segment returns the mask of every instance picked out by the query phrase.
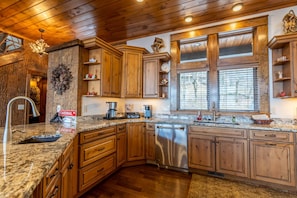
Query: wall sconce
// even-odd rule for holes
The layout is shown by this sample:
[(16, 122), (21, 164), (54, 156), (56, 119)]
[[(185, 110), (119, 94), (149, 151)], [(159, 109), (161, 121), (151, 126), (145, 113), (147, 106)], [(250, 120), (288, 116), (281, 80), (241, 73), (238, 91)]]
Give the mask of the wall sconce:
[(185, 22), (189, 23), (190, 22), (194, 19), (193, 18), (192, 16), (187, 16), (184, 18)]
[(42, 34), (44, 31), (43, 29), (39, 29), (39, 31), (41, 34), (40, 39), (35, 41), (34, 43), (29, 43), (29, 44), (31, 48), (34, 53), (38, 53), (40, 55), (47, 54), (47, 52), (45, 51), (47, 47), (48, 47), (50, 46), (46, 43), (45, 42), (43, 38)]
[(243, 5), (243, 3), (236, 3), (238, 4), (234, 4), (232, 7), (232, 9), (235, 13), (236, 12), (242, 9)]

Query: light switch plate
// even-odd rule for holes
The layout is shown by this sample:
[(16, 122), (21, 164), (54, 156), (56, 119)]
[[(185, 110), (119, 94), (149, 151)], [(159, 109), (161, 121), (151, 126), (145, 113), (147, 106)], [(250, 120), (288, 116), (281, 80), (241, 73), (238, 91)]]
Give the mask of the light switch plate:
[(18, 104), (18, 110), (24, 110), (24, 104)]

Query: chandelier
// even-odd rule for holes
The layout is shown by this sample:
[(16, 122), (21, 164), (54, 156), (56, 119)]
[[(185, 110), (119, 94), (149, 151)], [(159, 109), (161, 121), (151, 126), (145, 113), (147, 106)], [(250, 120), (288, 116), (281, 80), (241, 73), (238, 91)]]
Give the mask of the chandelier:
[(41, 33), (40, 39), (35, 41), (34, 43), (29, 43), (29, 44), (31, 48), (34, 53), (38, 53), (40, 55), (47, 54), (47, 52), (45, 51), (47, 47), (48, 47), (50, 46), (46, 43), (45, 42), (43, 38), (42, 33), (46, 30), (40, 29), (39, 28), (39, 32)]

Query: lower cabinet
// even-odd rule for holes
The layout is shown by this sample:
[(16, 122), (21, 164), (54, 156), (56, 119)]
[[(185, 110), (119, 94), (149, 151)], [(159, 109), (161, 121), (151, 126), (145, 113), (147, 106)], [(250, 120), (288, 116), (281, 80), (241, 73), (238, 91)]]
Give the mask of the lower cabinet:
[(125, 163), (127, 159), (127, 139), (126, 128), (126, 124), (122, 124), (117, 126), (117, 136), (116, 134), (117, 140), (117, 167), (119, 167)]
[(146, 123), (146, 139), (145, 137), (146, 145), (145, 143), (146, 147), (145, 151), (146, 155), (146, 160), (153, 161), (155, 161), (155, 124), (151, 123)]
[(250, 149), (251, 171), (251, 178), (254, 179), (277, 184), (292, 186), (296, 186), (295, 169), (295, 147), (294, 142), (293, 133), (287, 132), (260, 131), (254, 130), (250, 130), (250, 137), (251, 138), (250, 145)]
[(127, 161), (145, 160), (145, 123), (127, 123), (127, 148)]
[(248, 177), (248, 152), (247, 135), (245, 129), (222, 128), (208, 127), (194, 126), (190, 126), (189, 131), (188, 139), (189, 167), (204, 170), (211, 171), (244, 177)]
[(59, 166), (60, 160), (57, 160), (45, 177), (44, 176), (43, 183), (43, 197), (49, 198), (47, 197), (59, 198), (60, 196), (60, 168)]
[(105, 128), (88, 132), (83, 132), (79, 134), (80, 138), (79, 151), (80, 160), (79, 158), (79, 173), (78, 184), (79, 192), (81, 193), (94, 185), (106, 176), (111, 173), (116, 169), (116, 126), (115, 126)]

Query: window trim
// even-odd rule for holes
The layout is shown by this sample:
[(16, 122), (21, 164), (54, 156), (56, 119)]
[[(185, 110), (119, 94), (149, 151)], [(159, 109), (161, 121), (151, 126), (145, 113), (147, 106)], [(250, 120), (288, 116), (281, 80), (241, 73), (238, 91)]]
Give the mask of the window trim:
[[(172, 113), (188, 113), (193, 114), (198, 112), (196, 111), (182, 111), (177, 109), (178, 105), (178, 93), (177, 74), (178, 70), (189, 70), (194, 69), (193, 66), (196, 63), (186, 64), (180, 64), (180, 59), (179, 55), (180, 53), (179, 44), (180, 40), (198, 37), (204, 35), (208, 35), (208, 39), (214, 40), (218, 38), (218, 33), (241, 29), (250, 27), (254, 29), (254, 40), (255, 50), (253, 58), (251, 58), (244, 62), (244, 66), (257, 63), (259, 66), (258, 74), (259, 100), (259, 111), (265, 113), (269, 113), (269, 91), (269, 76), (268, 53), (267, 42), (268, 44), (268, 16), (261, 17), (215, 26), (177, 34), (171, 35), (171, 74), (170, 96), (171, 98), (170, 109)], [(224, 69), (233, 67), (228, 66), (227, 62), (219, 62), (218, 58), (218, 51), (206, 56), (208, 56), (208, 63), (203, 63), (200, 68), (205, 68), (205, 66), (209, 66), (209, 72), (210, 70), (209, 78), (211, 90), (209, 90), (210, 94), (210, 105), (214, 102), (218, 105), (218, 93), (217, 70), (224, 68)], [(243, 62), (232, 58), (234, 65), (242, 65)], [(209, 50), (218, 50), (218, 46), (209, 46), (208, 44)], [(240, 114), (252, 114), (249, 112), (243, 112)], [(229, 112), (220, 112), (224, 114), (232, 114)], [(216, 67), (212, 65), (221, 65)], [(237, 25), (232, 26), (235, 23)]]

